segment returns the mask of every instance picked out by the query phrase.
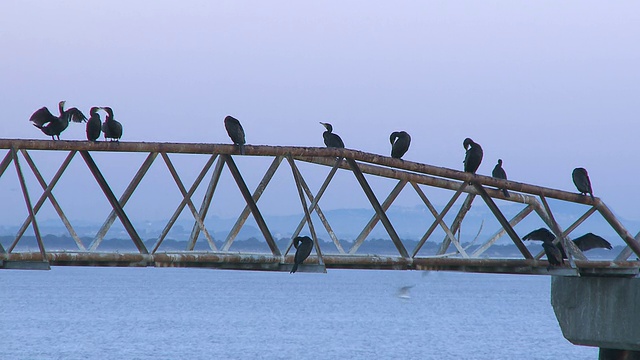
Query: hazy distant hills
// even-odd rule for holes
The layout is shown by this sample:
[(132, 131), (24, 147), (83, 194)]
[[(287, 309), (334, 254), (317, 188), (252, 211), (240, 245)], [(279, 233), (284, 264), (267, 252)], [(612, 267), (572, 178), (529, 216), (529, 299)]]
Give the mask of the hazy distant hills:
[[(435, 219), (424, 206), (417, 207), (392, 207), (386, 212), (400, 238), (418, 242)], [(329, 210), (324, 213), (332, 229), (341, 241), (351, 242), (356, 238), (374, 214), (373, 209), (340, 209)], [(462, 242), (471, 242), (482, 227), (477, 243), (481, 243), (490, 237), (501, 227), (484, 203), (478, 199), (463, 221), (460, 236)], [(300, 214), (275, 216), (263, 215), (270, 231), (276, 239), (289, 238), (304, 216)], [(599, 213), (595, 213), (572, 234), (573, 238), (588, 232), (595, 233), (606, 238), (613, 244), (624, 244)], [(555, 217), (563, 228), (567, 227), (587, 210), (587, 206), (559, 202), (551, 205)], [(204, 222), (216, 242), (223, 243), (237, 218), (223, 218), (209, 215)], [(151, 241), (158, 238), (167, 221), (150, 221), (131, 219), (141, 238)], [(189, 239), (194, 222), (190, 214), (185, 211), (166, 237), (179, 242)], [(59, 219), (38, 221), (41, 233), (65, 237), (70, 234)], [(251, 215), (238, 235), (237, 240), (257, 239), (264, 244), (264, 237), (252, 217)], [(530, 231), (546, 225), (533, 213), (514, 228), (521, 237)], [(92, 240), (102, 223), (78, 223), (70, 220), (79, 236)], [(107, 234), (106, 239), (129, 239), (128, 235), (117, 219), (111, 229)], [(509, 220), (525, 206), (520, 204), (500, 203), (500, 208)], [(387, 239), (391, 238), (379, 221), (366, 239)], [(315, 214), (312, 219), (319, 238), (330, 241), (328, 232)], [(0, 235), (6, 240), (6, 236), (15, 236), (18, 229), (17, 225), (8, 226), (5, 224), (0, 227)], [(640, 221), (620, 220), (634, 236), (640, 228)], [(440, 243), (444, 236), (443, 230), (438, 226), (427, 243), (434, 242)], [(459, 208), (454, 206), (445, 217), (445, 222), (450, 225)], [(504, 235), (497, 244), (512, 244), (511, 240)], [(310, 234), (305, 224), (301, 234)], [(33, 231), (28, 229), (25, 236), (33, 235)], [(204, 243), (204, 236), (200, 234), (200, 239)]]

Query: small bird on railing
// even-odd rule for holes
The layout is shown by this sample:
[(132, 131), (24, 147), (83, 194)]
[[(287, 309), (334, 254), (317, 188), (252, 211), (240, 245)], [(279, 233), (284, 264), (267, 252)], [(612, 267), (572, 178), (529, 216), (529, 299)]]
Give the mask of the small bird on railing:
[(396, 131), (391, 133), (390, 138), (390, 142), (392, 146), (391, 157), (399, 159), (407, 152), (410, 145), (411, 139), (410, 135), (404, 131)]
[(111, 139), (111, 141), (118, 141), (122, 136), (123, 132), (123, 128), (121, 123), (117, 121), (113, 118), (113, 110), (109, 107), (102, 107), (101, 109), (105, 110), (107, 113), (105, 120), (102, 124), (102, 131), (104, 134), (105, 139)]
[(244, 144), (245, 146), (245, 134), (243, 129), (239, 121), (235, 118), (231, 116), (226, 116), (224, 120), (224, 124), (227, 132), (234, 144), (238, 146), (240, 154), (243, 155), (245, 154)]
[(64, 110), (65, 101), (60, 101), (58, 106), (60, 115), (56, 117), (49, 111), (47, 107), (43, 107), (34, 112), (29, 119), (33, 124), (34, 126), (38, 128), (45, 134), (52, 137), (52, 140), (56, 140), (55, 137), (60, 141), (60, 135), (68, 126), (71, 120), (78, 123), (87, 120), (80, 110), (74, 107), (67, 110)]
[(86, 132), (87, 140), (95, 142), (100, 137), (101, 131), (102, 122), (99, 113), (100, 107), (92, 107), (90, 110), (90, 117), (86, 125)]
[[(498, 159), (498, 161), (492, 172), (492, 176), (496, 178), (507, 180), (507, 176), (505, 171), (502, 166), (502, 159)], [(505, 197), (510, 197), (509, 193), (508, 193), (507, 189), (502, 189), (502, 191)]]
[(310, 237), (306, 236), (301, 237), (299, 236), (293, 239), (293, 244), (296, 249), (296, 252), (294, 258), (294, 264), (290, 273), (295, 273), (297, 270), (299, 265), (303, 263), (305, 259), (309, 256), (312, 250), (313, 246), (313, 241)]
[(343, 148), (345, 147), (344, 143), (340, 137), (340, 136), (332, 132), (333, 128), (331, 124), (330, 123), (326, 123), (320, 122), (326, 129), (327, 130), (323, 132), (323, 137), (326, 147)]
[[(613, 246), (608, 241), (601, 237), (592, 233), (587, 233), (571, 241), (582, 251), (585, 252), (592, 249), (601, 248), (611, 250)], [(534, 240), (546, 242), (551, 242), (555, 239), (555, 235), (549, 230), (545, 228), (540, 228), (530, 232), (521, 239), (526, 240)], [(565, 250), (561, 242), (558, 242), (557, 246), (561, 254), (562, 258), (566, 259), (567, 257)]]
[(482, 148), (479, 144), (474, 142), (471, 138), (466, 138), (463, 142), (463, 146), (466, 150), (464, 162), (464, 171), (476, 174), (475, 173), (479, 167), (481, 163), (483, 156), (483, 152)]
[(572, 178), (575, 185), (581, 194), (586, 196), (588, 192), (593, 200), (594, 198), (592, 188), (588, 174), (586, 169), (582, 168), (575, 168), (572, 173)]

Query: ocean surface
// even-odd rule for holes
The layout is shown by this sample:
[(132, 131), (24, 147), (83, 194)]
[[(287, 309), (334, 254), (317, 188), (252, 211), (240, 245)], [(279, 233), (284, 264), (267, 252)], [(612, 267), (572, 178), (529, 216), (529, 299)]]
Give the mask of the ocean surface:
[[(5, 359), (395, 359), (598, 359), (598, 349), (573, 345), (563, 338), (550, 303), (550, 277), (439, 272), (348, 270), (329, 270), (328, 274), (263, 272), (195, 269), (55, 267), (50, 271), (0, 270), (0, 358)], [(399, 296), (398, 289), (412, 285), (405, 297)]]

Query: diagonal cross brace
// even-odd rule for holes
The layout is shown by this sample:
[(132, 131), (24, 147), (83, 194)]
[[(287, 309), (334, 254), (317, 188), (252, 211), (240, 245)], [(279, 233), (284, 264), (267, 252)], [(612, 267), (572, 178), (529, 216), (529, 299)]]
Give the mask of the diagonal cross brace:
[[(494, 244), (506, 231), (504, 228), (502, 228), (499, 230), (482, 245), (472, 253), (471, 257), (478, 257)], [(514, 227), (530, 214), (530, 213), (534, 211), (535, 205), (528, 205), (512, 218), (509, 222), (510, 226)]]
[(491, 197), (487, 193), (480, 183), (473, 182), (472, 184), (476, 189), (489, 208), (501, 225), (505, 230), (516, 246), (525, 258), (526, 259), (533, 259), (533, 257), (529, 251), (515, 231), (511, 226), (499, 209)]
[(247, 187), (235, 163), (230, 155), (223, 154), (225, 155), (219, 155), (224, 159), (245, 200), (250, 208), (255, 220), (272, 252), (273, 255), (277, 256), (281, 256), (281, 253), (268, 228), (255, 202), (254, 202), (250, 192)]
[[(199, 215), (203, 222), (206, 216), (215, 191), (220, 178), (221, 173), (224, 166), (224, 160), (219, 157), (214, 168), (211, 179), (208, 186), (200, 208)], [(190, 251), (194, 250), (196, 243), (200, 233), (200, 228), (196, 220), (195, 222), (187, 244), (186, 250)]]
[(379, 217), (391, 239), (399, 252), (400, 256), (407, 258), (409, 257), (408, 253), (382, 207), (376, 197), (362, 172), (355, 161), (350, 158), (345, 158), (351, 168), (356, 178)]
[[(469, 193), (463, 202), (463, 203), (452, 223), (451, 232), (454, 234), (459, 231), (462, 222), (467, 213), (471, 208), (474, 199), (476, 195)], [(451, 242), (449, 237), (446, 234), (436, 255), (444, 255), (449, 247)]]
[(148, 250), (139, 236), (125, 212), (113, 193), (108, 184), (95, 163), (89, 152), (85, 150), (81, 150), (80, 153), (91, 172), (120, 220), (140, 253), (144, 254), (148, 254)]

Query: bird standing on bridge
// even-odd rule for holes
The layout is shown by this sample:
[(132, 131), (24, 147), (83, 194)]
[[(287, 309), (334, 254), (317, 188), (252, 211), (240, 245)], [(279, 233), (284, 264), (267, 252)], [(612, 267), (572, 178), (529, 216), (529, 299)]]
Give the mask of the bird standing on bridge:
[(234, 144), (238, 146), (240, 154), (243, 155), (245, 154), (244, 144), (245, 146), (245, 133), (239, 121), (235, 118), (231, 116), (226, 116), (224, 120), (224, 124), (227, 132)]
[(55, 137), (60, 141), (60, 135), (68, 126), (71, 121), (79, 123), (87, 120), (85, 116), (81, 111), (74, 107), (67, 110), (64, 110), (65, 101), (60, 101), (58, 106), (60, 115), (56, 117), (49, 111), (47, 107), (42, 107), (33, 113), (29, 120), (45, 134), (52, 137), (52, 140), (56, 140)]
[(295, 273), (297, 270), (299, 265), (303, 263), (305, 259), (309, 256), (312, 250), (313, 246), (313, 241), (310, 237), (306, 236), (301, 237), (299, 236), (293, 239), (293, 244), (296, 249), (296, 252), (294, 258), (294, 264), (290, 273)]
[(324, 142), (327, 148), (328, 147), (339, 148), (343, 148), (345, 147), (344, 143), (340, 137), (340, 136), (332, 132), (333, 128), (331, 124), (330, 123), (326, 123), (320, 122), (326, 129), (323, 133)]
[[(498, 161), (492, 172), (492, 176), (496, 178), (507, 180), (507, 176), (505, 171), (502, 166), (502, 159), (498, 159)], [(502, 191), (505, 197), (510, 197), (510, 196), (506, 188), (503, 188)]]
[(471, 138), (466, 138), (463, 142), (463, 146), (466, 151), (464, 162), (464, 171), (469, 172), (475, 174), (481, 163), (483, 156), (483, 152), (482, 148), (479, 144), (474, 142)]
[(396, 131), (391, 133), (390, 138), (390, 142), (392, 146), (391, 157), (399, 159), (407, 152), (410, 145), (411, 139), (410, 135), (404, 131)]
[(99, 113), (100, 107), (92, 107), (90, 110), (90, 117), (86, 125), (86, 132), (87, 140), (95, 142), (100, 137), (101, 131), (102, 122)]
[(102, 125), (102, 131), (104, 134), (105, 139), (111, 139), (111, 141), (117, 141), (121, 138), (123, 133), (123, 129), (122, 124), (114, 119), (112, 109), (109, 107), (102, 107), (107, 113), (105, 120)]
[(572, 178), (575, 185), (581, 194), (586, 196), (588, 192), (593, 200), (594, 198), (592, 188), (588, 174), (587, 170), (583, 168), (575, 168), (572, 173)]

